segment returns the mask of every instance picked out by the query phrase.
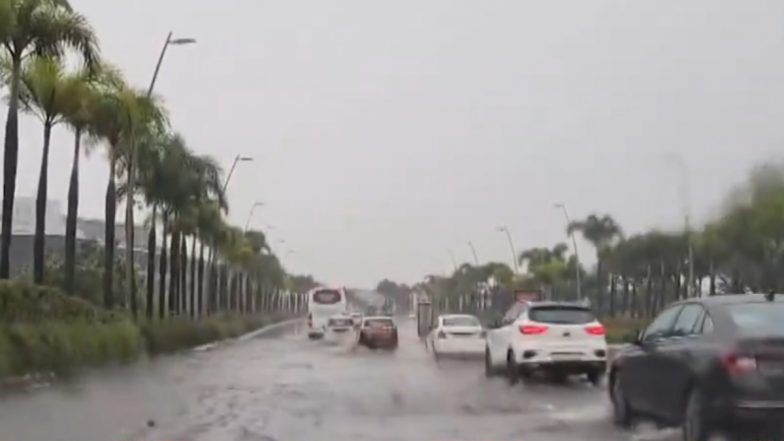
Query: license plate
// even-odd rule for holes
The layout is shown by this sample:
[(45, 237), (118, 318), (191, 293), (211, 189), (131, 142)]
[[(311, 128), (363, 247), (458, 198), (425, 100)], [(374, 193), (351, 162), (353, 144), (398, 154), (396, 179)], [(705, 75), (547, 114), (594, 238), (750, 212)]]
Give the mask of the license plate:
[(551, 359), (554, 361), (573, 361), (580, 360), (582, 357), (578, 354), (551, 354)]
[(766, 374), (780, 375), (784, 374), (784, 365), (780, 362), (760, 362), (758, 369), (761, 373)]

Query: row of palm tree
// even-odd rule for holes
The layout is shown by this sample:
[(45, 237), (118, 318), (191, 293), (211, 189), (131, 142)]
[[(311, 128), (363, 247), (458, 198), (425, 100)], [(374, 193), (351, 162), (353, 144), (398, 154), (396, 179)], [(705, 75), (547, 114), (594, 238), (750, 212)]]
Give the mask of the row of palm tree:
[[(126, 304), (135, 318), (143, 310), (149, 319), (157, 308), (159, 317), (175, 314), (197, 315), (227, 310), (244, 312), (264, 305), (283, 284), (285, 273), (260, 232), (244, 232), (227, 224), (224, 217), (228, 210), (222, 182), (224, 173), (213, 158), (196, 154), (188, 148), (184, 138), (171, 130), (166, 109), (158, 97), (127, 83), (120, 71), (99, 57), (98, 39), (88, 21), (65, 0), (0, 0), (0, 44), (2, 81), (8, 93), (8, 114), (5, 129), (2, 228), (0, 247), (0, 278), (10, 277), (10, 250), (19, 143), (18, 120), (20, 111), (36, 116), (42, 124), (43, 142), (36, 205), (33, 270), (33, 283), (45, 282), (45, 228), (51, 136), (53, 127), (64, 124), (73, 132), (74, 142), (67, 208), (63, 289), (69, 294), (75, 294), (76, 238), (79, 198), (79, 162), (85, 147), (105, 146), (109, 172), (105, 196), (105, 226), (103, 272), (103, 304), (108, 308)], [(142, 204), (150, 209), (145, 295), (137, 295), (134, 247), (134, 209)], [(125, 201), (125, 259), (116, 256), (115, 226), (118, 203)], [(124, 264), (125, 293), (116, 293), (115, 269), (118, 261)], [(65, 59), (73, 57), (81, 61), (79, 69), (69, 69)]]
[[(643, 317), (651, 316), (670, 302), (696, 296), (730, 293), (780, 291), (784, 286), (784, 163), (769, 163), (753, 168), (746, 182), (736, 188), (729, 194), (719, 215), (698, 230), (665, 231), (653, 230), (626, 236), (619, 224), (612, 216), (593, 214), (567, 225), (566, 234), (580, 234), (596, 251), (595, 270), (590, 272), (578, 266), (575, 257), (567, 255), (568, 247), (561, 242), (550, 248), (538, 247), (525, 250), (517, 256), (523, 273), (515, 275), (507, 265), (496, 263), (475, 266), (464, 264), (448, 277), (428, 276), (427, 282), (418, 287), (441, 296), (465, 296), (491, 277), (503, 289), (535, 289), (554, 299), (576, 300), (575, 270), (581, 271), (583, 293), (600, 313), (610, 316)], [(692, 262), (688, 261), (691, 247)], [(486, 268), (495, 268), (491, 274)]]

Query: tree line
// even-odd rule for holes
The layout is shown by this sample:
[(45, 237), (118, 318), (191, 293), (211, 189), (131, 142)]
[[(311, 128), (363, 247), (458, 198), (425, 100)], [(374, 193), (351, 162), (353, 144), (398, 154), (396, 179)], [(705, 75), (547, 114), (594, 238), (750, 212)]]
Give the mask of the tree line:
[[(10, 278), (10, 252), (19, 147), (18, 113), (34, 115), (41, 123), (43, 142), (35, 209), (32, 280), (37, 284), (46, 283), (48, 267), (45, 254), (49, 156), (52, 129), (57, 126), (67, 126), (73, 135), (73, 158), (68, 190), (62, 287), (67, 294), (77, 294), (77, 225), (80, 181), (79, 161), (87, 146), (104, 150), (109, 173), (105, 194), (103, 261), (101, 281), (103, 307), (127, 307), (134, 317), (163, 318), (172, 315), (196, 316), (224, 311), (244, 312), (268, 310), (278, 303), (277, 297), (287, 281), (285, 271), (261, 231), (244, 231), (228, 224), (225, 217), (228, 211), (223, 170), (213, 157), (196, 154), (170, 125), (168, 112), (160, 97), (128, 83), (120, 70), (101, 57), (98, 38), (87, 19), (64, 0), (0, 0), (0, 74), (9, 97), (4, 143), (2, 238), (0, 242), (0, 279)], [(140, 278), (135, 264), (134, 209), (142, 206), (150, 211), (144, 278)], [(117, 256), (115, 228), (118, 204), (125, 203), (124, 230), (125, 245), (124, 256)], [(79, 61), (79, 67), (71, 69), (65, 59)], [(124, 282), (122, 293), (117, 290), (118, 273)], [(144, 287), (137, 286), (140, 280), (147, 280)]]
[(653, 230), (627, 235), (614, 217), (608, 214), (593, 214), (568, 224), (565, 235), (578, 234), (592, 245), (596, 264), (588, 269), (580, 265), (565, 243), (558, 243), (550, 247), (536, 247), (524, 250), (517, 257), (522, 271), (518, 275), (505, 263), (493, 262), (480, 265), (463, 264), (448, 276), (430, 275), (413, 288), (427, 292), (439, 299), (463, 297), (468, 302), (478, 302), (477, 287), (490, 281), (495, 290), (536, 290), (548, 298), (559, 300), (577, 300), (576, 271), (581, 273), (581, 292), (601, 315), (612, 317), (650, 317), (669, 303), (691, 297), (750, 292), (780, 292), (784, 284), (784, 163), (769, 162), (753, 168), (744, 182), (734, 187), (726, 197), (717, 215), (699, 229), (674, 231)]

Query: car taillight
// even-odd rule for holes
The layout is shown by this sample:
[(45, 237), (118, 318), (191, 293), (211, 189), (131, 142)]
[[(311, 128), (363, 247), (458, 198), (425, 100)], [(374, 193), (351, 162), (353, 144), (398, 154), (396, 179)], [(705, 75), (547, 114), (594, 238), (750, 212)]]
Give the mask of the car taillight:
[(589, 325), (584, 328), (585, 332), (591, 335), (600, 336), (605, 334), (605, 330), (603, 326), (604, 325), (599, 324), (597, 325)]
[(520, 325), (519, 330), (522, 334), (527, 335), (536, 335), (541, 334), (547, 331), (548, 327), (544, 325), (525, 324), (527, 325)]
[(308, 316), (308, 326), (311, 327), (312, 327), (312, 313), (309, 313)]
[(437, 335), (437, 338), (442, 339), (446, 338), (446, 335), (444, 331), (439, 331)]
[(726, 353), (721, 356), (721, 362), (725, 369), (731, 374), (742, 374), (756, 370), (757, 366), (756, 358), (752, 356), (745, 356), (732, 353)]

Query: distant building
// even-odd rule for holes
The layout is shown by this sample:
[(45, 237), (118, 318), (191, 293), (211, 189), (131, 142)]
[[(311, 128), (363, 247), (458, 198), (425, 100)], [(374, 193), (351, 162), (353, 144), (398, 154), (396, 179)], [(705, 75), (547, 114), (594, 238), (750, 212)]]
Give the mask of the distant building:
[[(17, 197), (14, 204), (13, 227), (13, 237), (11, 251), (11, 266), (12, 272), (17, 272), (32, 265), (32, 244), (35, 233), (35, 197)], [(47, 254), (63, 253), (66, 224), (66, 214), (60, 201), (54, 200), (48, 200), (47, 205), (45, 232), (47, 237), (46, 244), (46, 250)], [(77, 241), (95, 241), (104, 244), (105, 222), (102, 220), (78, 218), (77, 223)], [(134, 234), (135, 250), (146, 251), (148, 228), (141, 226), (137, 226)], [(124, 224), (118, 223), (115, 230), (115, 243), (118, 249), (125, 249), (125, 239)], [(145, 255), (137, 254), (136, 259), (146, 259)]]

